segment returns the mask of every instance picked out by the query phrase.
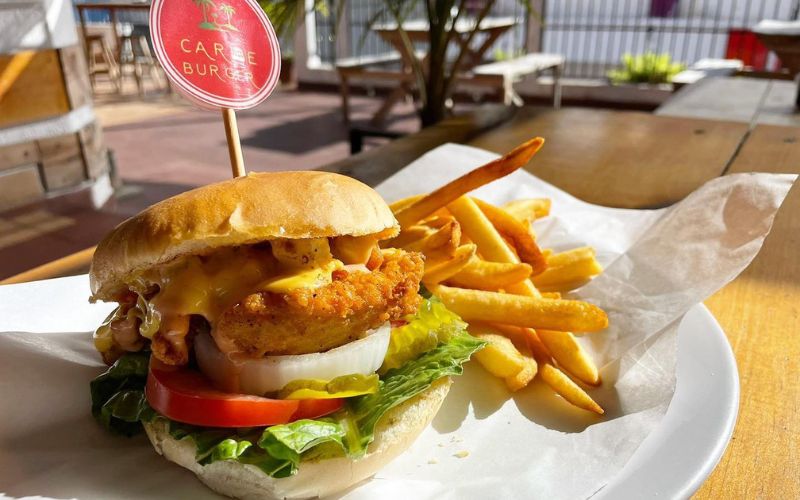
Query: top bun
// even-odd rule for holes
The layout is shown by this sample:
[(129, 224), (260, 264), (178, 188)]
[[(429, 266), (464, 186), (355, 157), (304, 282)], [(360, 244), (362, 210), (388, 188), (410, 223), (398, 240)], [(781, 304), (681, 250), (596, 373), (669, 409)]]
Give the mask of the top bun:
[(337, 174), (314, 171), (256, 173), (194, 189), (157, 203), (117, 226), (98, 245), (91, 265), (90, 282), (94, 299), (111, 300), (126, 288), (131, 278), (144, 270), (167, 262), (179, 256), (207, 254), (217, 248), (250, 244), (281, 238), (291, 239), (375, 235), (386, 239), (398, 234), (399, 226), (387, 204), (373, 189), (354, 179)]

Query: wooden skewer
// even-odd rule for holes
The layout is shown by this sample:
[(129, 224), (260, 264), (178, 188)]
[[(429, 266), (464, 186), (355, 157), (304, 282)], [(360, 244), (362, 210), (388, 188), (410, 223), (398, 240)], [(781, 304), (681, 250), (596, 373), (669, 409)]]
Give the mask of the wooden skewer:
[(229, 108), (222, 108), (222, 112), (229, 153), (232, 172), (234, 177), (240, 177), (246, 174), (244, 165), (239, 136), (235, 113), (233, 109)]

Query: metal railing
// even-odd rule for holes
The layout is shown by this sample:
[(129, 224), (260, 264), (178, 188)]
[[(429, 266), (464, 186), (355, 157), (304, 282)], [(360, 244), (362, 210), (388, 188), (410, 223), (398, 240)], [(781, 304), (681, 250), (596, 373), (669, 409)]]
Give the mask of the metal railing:
[[(383, 0), (348, 0), (343, 21), (339, 25), (341, 31), (335, 34), (333, 29), (336, 22), (332, 7), (327, 15), (315, 15), (316, 41), (316, 54), (322, 63), (331, 64), (337, 59), (355, 57), (366, 57), (386, 54), (394, 50), (391, 45), (384, 40), (371, 29), (371, 25), (393, 22), (394, 18), (383, 8), (387, 3)], [(496, 42), (490, 55), (505, 57), (524, 51), (525, 41), (526, 12), (518, 0), (498, 0), (489, 15), (499, 17), (513, 17), (519, 21), (517, 25), (506, 33)], [(418, 2), (405, 18), (411, 20), (425, 19), (426, 13), (423, 2)]]
[[(746, 65), (759, 70), (776, 70), (779, 62), (757, 40), (750, 30), (762, 19), (797, 20), (800, 0), (552, 0), (542, 2), (542, 11), (534, 14), (529, 23), (524, 9), (517, 0), (498, 0), (490, 16), (513, 16), (519, 21), (517, 26), (504, 35), (487, 54), (496, 58), (508, 57), (530, 49), (563, 54), (566, 58), (565, 76), (580, 78), (604, 78), (609, 70), (619, 67), (622, 54), (641, 54), (646, 52), (669, 53), (675, 61), (690, 64), (704, 58), (741, 58)], [(370, 23), (391, 21), (388, 16), (380, 14), (385, 0), (349, 0), (338, 41), (333, 35), (334, 16), (316, 15), (316, 53), (323, 63), (332, 63), (338, 58), (381, 55), (391, 51), (392, 47), (370, 29)], [(538, 47), (526, 47), (526, 27), (542, 20)], [(424, 18), (421, 2), (409, 19)]]
[(797, 18), (798, 0), (559, 0), (546, 2), (541, 43), (542, 51), (561, 53), (566, 57), (565, 75), (580, 78), (593, 78), (604, 77), (610, 69), (618, 67), (622, 53), (641, 54), (648, 51), (670, 54), (674, 60), (688, 64), (703, 58), (729, 58), (742, 59), (745, 64), (759, 70), (773, 70), (777, 68), (777, 59), (769, 55), (750, 30), (762, 19), (793, 20)]

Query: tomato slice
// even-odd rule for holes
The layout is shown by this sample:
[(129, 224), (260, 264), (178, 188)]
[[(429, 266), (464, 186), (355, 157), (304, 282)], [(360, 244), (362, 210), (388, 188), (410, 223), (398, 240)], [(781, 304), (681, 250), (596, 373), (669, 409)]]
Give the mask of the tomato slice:
[(194, 425), (212, 427), (254, 427), (281, 424), (305, 418), (315, 418), (329, 414), (341, 408), (343, 404), (343, 399), (295, 400), (279, 400), (250, 395), (228, 393), (215, 389), (204, 375), (194, 370), (173, 368), (152, 359), (146, 387), (146, 397), (151, 407), (159, 413), (173, 420)]

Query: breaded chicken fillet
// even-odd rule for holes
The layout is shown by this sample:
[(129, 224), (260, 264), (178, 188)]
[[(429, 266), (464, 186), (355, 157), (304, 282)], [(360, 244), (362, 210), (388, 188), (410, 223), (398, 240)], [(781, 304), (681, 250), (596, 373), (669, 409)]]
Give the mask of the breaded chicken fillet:
[(386, 255), (382, 264), (370, 272), (348, 272), (344, 270), (335, 273), (332, 284), (316, 289), (299, 288), (287, 293), (258, 292), (245, 297), (242, 301), (222, 314), (212, 330), (212, 335), (220, 349), (225, 352), (242, 352), (249, 356), (300, 354), (326, 351), (357, 339), (368, 330), (415, 312), (421, 299), (418, 290), (423, 271), (423, 260), (420, 254), (397, 250)]

